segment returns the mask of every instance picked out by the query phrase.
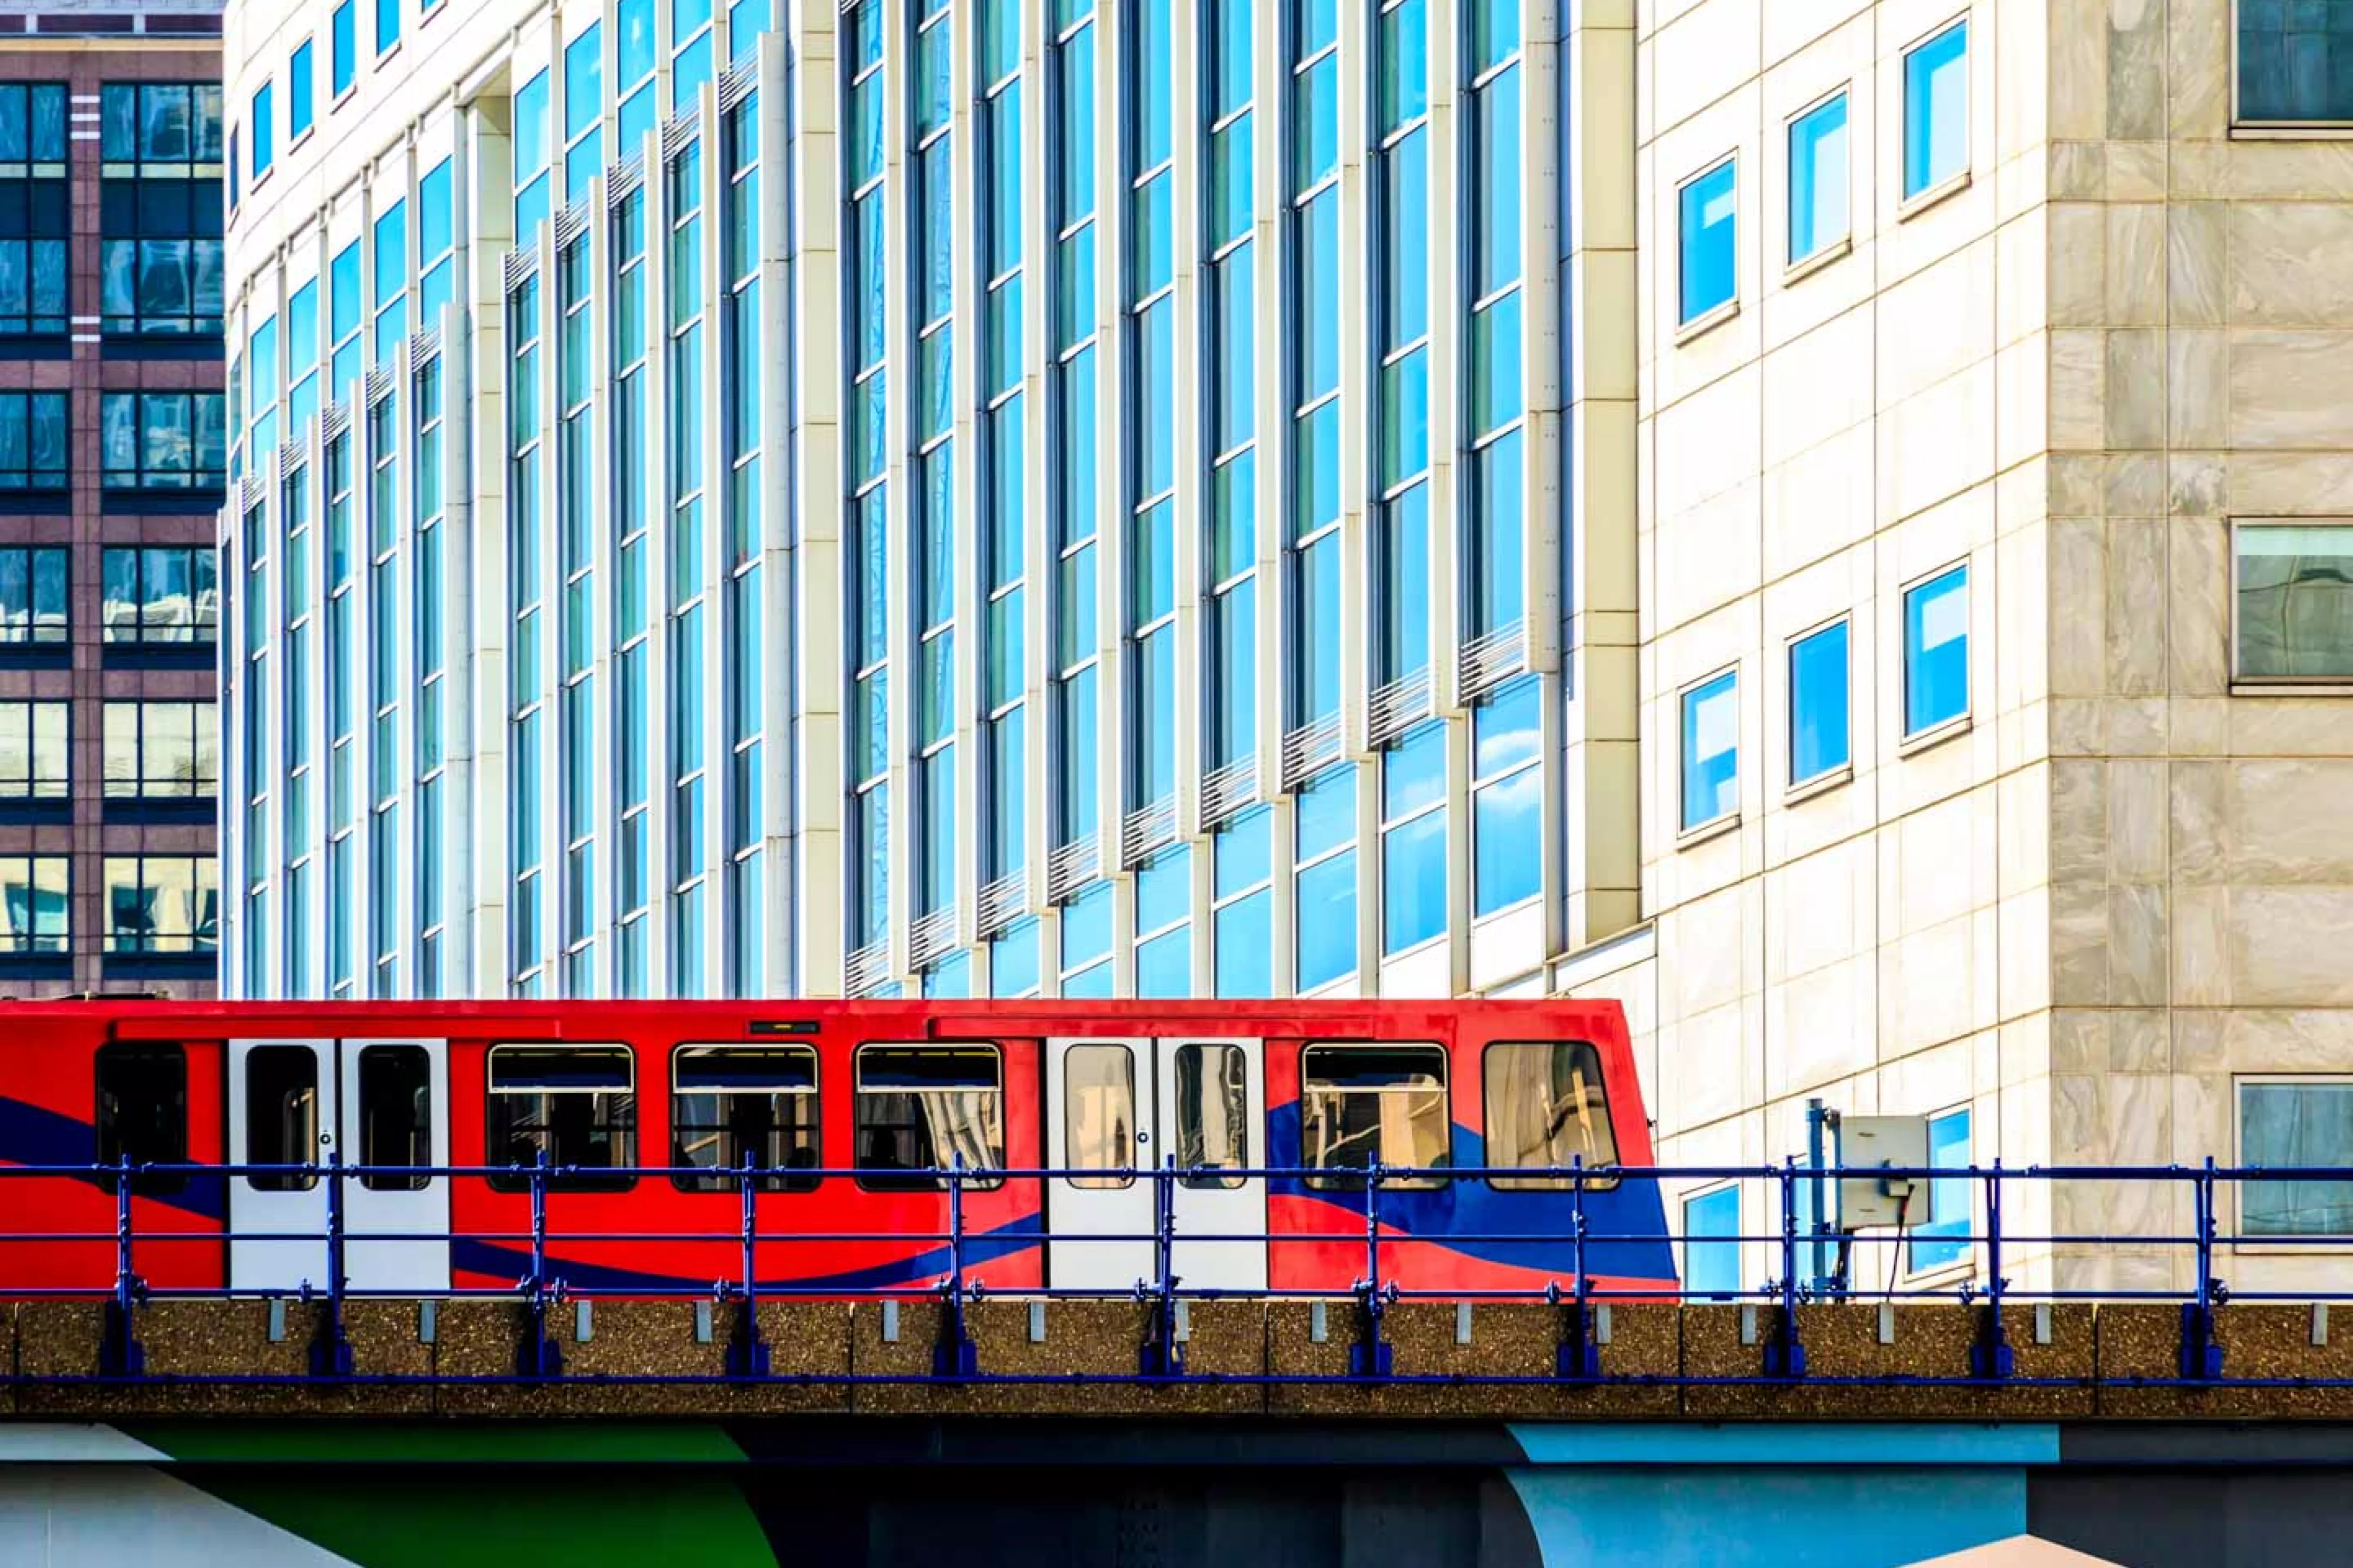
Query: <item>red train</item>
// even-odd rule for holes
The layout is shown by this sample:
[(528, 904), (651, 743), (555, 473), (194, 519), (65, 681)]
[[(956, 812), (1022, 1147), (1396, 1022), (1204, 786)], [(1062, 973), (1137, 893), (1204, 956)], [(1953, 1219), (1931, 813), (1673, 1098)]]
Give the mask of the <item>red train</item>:
[[(975, 1177), (962, 1198), (962, 1258), (968, 1278), (994, 1288), (1127, 1288), (1155, 1277), (1155, 1183), (1132, 1173), (1174, 1159), (1175, 1268), (1186, 1289), (1345, 1291), (1365, 1272), (1366, 1166), (1525, 1169), (1526, 1174), (1385, 1181), (1376, 1194), (1384, 1276), (1413, 1289), (1536, 1289), (1574, 1279), (1573, 1195), (1557, 1167), (1646, 1167), (1651, 1150), (1621, 1012), (1610, 1003), (866, 1002), (204, 1004), (8, 1004), (0, 1013), (0, 1165), (89, 1167), (76, 1173), (0, 1177), (1, 1231), (58, 1238), (0, 1242), (0, 1292), (111, 1287), (119, 1164), (392, 1167), (333, 1183), (301, 1168), (246, 1174), (149, 1170), (131, 1176), (135, 1271), (153, 1289), (290, 1289), (325, 1284), (329, 1185), (340, 1186), (349, 1289), (396, 1294), (512, 1284), (529, 1271), (532, 1180), (516, 1174), (438, 1175), (401, 1168), (555, 1166), (544, 1196), (549, 1270), (576, 1289), (649, 1293), (702, 1289), (741, 1274), (741, 1165), (754, 1165), (761, 1284), (840, 1292), (924, 1286), (947, 1271), (948, 1196), (934, 1168), (1066, 1170), (1060, 1177)], [(1672, 1287), (1673, 1266), (1655, 1183), (1630, 1175), (1587, 1184), (1588, 1275), (1610, 1287)]]

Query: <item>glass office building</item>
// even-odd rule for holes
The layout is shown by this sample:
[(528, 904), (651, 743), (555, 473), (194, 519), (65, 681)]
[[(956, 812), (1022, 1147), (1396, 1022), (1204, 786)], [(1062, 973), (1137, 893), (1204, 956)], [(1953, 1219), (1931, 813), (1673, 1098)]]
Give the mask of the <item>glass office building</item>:
[(1576, 838), (1588, 721), (1577, 693), (1557, 59), (1510, 0), (860, 0), (840, 6), (703, 0), (366, 0), (369, 12), (258, 0), (231, 13), (230, 494), (222, 526), (226, 984), (247, 995), (1440, 995), (1519, 981), (1633, 906)]

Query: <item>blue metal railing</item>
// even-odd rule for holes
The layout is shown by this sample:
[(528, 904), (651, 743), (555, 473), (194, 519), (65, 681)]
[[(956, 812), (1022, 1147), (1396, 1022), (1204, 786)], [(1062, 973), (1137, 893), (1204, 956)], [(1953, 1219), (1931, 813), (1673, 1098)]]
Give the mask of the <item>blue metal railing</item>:
[[(1360, 1167), (966, 1168), (882, 1172), (840, 1168), (553, 1165), (543, 1152), (535, 1165), (162, 1164), (0, 1165), (0, 1194), (11, 1180), (63, 1178), (112, 1187), (112, 1230), (0, 1230), (0, 1299), (103, 1300), (100, 1379), (139, 1377), (145, 1370), (135, 1310), (150, 1299), (305, 1299), (322, 1310), (311, 1375), (361, 1381), (345, 1330), (345, 1303), (356, 1299), (502, 1300), (529, 1307), (534, 1330), (516, 1375), (554, 1377), (565, 1370), (551, 1316), (569, 1299), (705, 1300), (733, 1310), (726, 1377), (765, 1380), (772, 1365), (756, 1314), (763, 1300), (937, 1300), (944, 1312), (934, 1378), (994, 1378), (981, 1371), (965, 1312), (988, 1290), (976, 1272), (1006, 1250), (1000, 1237), (977, 1258), (965, 1207), (968, 1192), (1014, 1180), (1147, 1181), (1153, 1188), (1149, 1230), (1035, 1237), (1044, 1246), (1148, 1245), (1152, 1273), (1125, 1285), (1008, 1287), (1023, 1298), (1134, 1300), (1154, 1309), (1136, 1376), (1148, 1381), (1186, 1377), (1182, 1306), (1195, 1300), (1350, 1295), (1360, 1318), (1345, 1381), (1396, 1377), (1383, 1315), (1400, 1300), (1543, 1301), (1564, 1311), (1556, 1378), (1607, 1383), (1599, 1323), (1611, 1302), (1741, 1303), (1778, 1307), (1761, 1382), (1807, 1375), (1798, 1307), (1813, 1301), (1952, 1302), (1980, 1309), (1968, 1381), (2015, 1378), (2003, 1306), (2068, 1301), (2168, 1301), (2181, 1310), (2181, 1381), (2208, 1384), (2222, 1377), (2214, 1312), (2226, 1301), (2353, 1301), (2353, 1255), (2318, 1288), (2232, 1289), (2222, 1261), (2245, 1244), (2277, 1252), (2353, 1251), (2353, 1237), (2232, 1233), (2222, 1226), (2223, 1194), (2277, 1183), (2353, 1183), (2353, 1168), (2041, 1166), (1846, 1170), (1803, 1165), (1610, 1168)], [(1588, 1268), (1599, 1248), (1665, 1244), (1660, 1233), (1599, 1233), (1591, 1227), (1588, 1196), (1622, 1184), (1706, 1184), (1725, 1181), (1766, 1184), (1780, 1197), (1778, 1231), (1682, 1237), (1683, 1242), (1771, 1247), (1776, 1268), (1758, 1285), (1692, 1291), (1672, 1279), (1599, 1276)], [(763, 1229), (763, 1183), (885, 1177), (935, 1185), (944, 1197), (944, 1230)], [(133, 1198), (164, 1182), (222, 1182), (288, 1177), (324, 1188), (318, 1230), (139, 1228)], [(1553, 1181), (1565, 1221), (1558, 1231), (1384, 1232), (1382, 1193), (1432, 1182)], [(367, 1230), (349, 1224), (349, 1183), (498, 1178), (528, 1200), (528, 1229)], [(618, 1230), (558, 1224), (552, 1215), (585, 1182), (734, 1178), (737, 1224), (725, 1230)], [(2013, 1189), (2073, 1183), (2189, 1192), (2190, 1231), (2021, 1234), (2006, 1216)], [(1362, 1209), (1362, 1227), (1290, 1232), (1187, 1230), (1179, 1221), (1187, 1182), (1318, 1183), (1328, 1199)], [(1282, 1247), (1361, 1242), (1363, 1270), (1342, 1292), (1187, 1284), (1180, 1248), (1215, 1242)], [(1825, 1217), (1801, 1226), (1801, 1190), (1822, 1216), (1822, 1187), (1845, 1178), (1971, 1186), (1975, 1215), (1958, 1230), (1838, 1233)], [(522, 1244), (528, 1267), (511, 1285), (353, 1288), (347, 1276), (354, 1243)], [(232, 1242), (318, 1244), (321, 1279), (295, 1284), (153, 1288), (137, 1263), (174, 1247), (225, 1248)], [(1572, 1267), (1524, 1287), (1407, 1285), (1395, 1258), (1398, 1246), (1556, 1247), (1568, 1243)], [(881, 1243), (943, 1250), (945, 1266), (897, 1283), (860, 1285), (760, 1277), (761, 1255), (793, 1247)], [(733, 1273), (705, 1285), (597, 1285), (568, 1279), (567, 1269), (596, 1270), (571, 1249), (648, 1243), (733, 1247)], [(2179, 1288), (2020, 1287), (2004, 1272), (2021, 1248), (2042, 1248), (2054, 1263), (2124, 1249), (2188, 1258), (2189, 1283)], [(111, 1274), (82, 1282), (32, 1284), (8, 1264), (24, 1247), (108, 1245)], [(1925, 1238), (1960, 1256), (1929, 1270), (1905, 1270), (1900, 1250)], [(1842, 1261), (1826, 1272), (1819, 1260), (1833, 1249)], [(1886, 1269), (1851, 1265), (1884, 1255)]]

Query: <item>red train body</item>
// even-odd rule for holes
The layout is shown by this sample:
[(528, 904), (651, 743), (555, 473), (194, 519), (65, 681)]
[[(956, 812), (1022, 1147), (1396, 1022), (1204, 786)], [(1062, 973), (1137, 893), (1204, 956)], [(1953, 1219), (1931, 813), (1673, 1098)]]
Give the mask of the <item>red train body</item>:
[[(131, 1176), (134, 1269), (152, 1290), (290, 1289), (324, 1284), (329, 1186), (338, 1188), (350, 1288), (392, 1294), (512, 1286), (531, 1268), (532, 1182), (505, 1173), (425, 1174), (430, 1168), (551, 1165), (544, 1191), (547, 1268), (575, 1289), (645, 1294), (702, 1290), (742, 1275), (742, 1164), (752, 1163), (758, 1281), (825, 1294), (921, 1289), (947, 1272), (950, 1195), (919, 1167), (1076, 1171), (1076, 1175), (974, 1177), (954, 1226), (966, 1279), (994, 1288), (1125, 1288), (1154, 1276), (1155, 1182), (1130, 1173), (1171, 1161), (1192, 1173), (1171, 1185), (1176, 1270), (1186, 1289), (1343, 1291), (1365, 1275), (1367, 1203), (1376, 1207), (1384, 1277), (1415, 1290), (1535, 1289), (1574, 1279), (1576, 1210), (1587, 1219), (1586, 1273), (1606, 1284), (1670, 1287), (1674, 1275), (1655, 1184), (1629, 1173), (1572, 1192), (1558, 1165), (1647, 1166), (1651, 1149), (1620, 1010), (1599, 1003), (866, 1002), (194, 1004), (9, 1004), (0, 1017), (0, 1166), (78, 1166), (73, 1173), (0, 1175), (0, 1292), (108, 1290), (116, 1279), (117, 1180), (99, 1167), (250, 1165), (263, 1171), (150, 1170)], [(1525, 1176), (1440, 1176), (1365, 1191), (1362, 1166), (1514, 1167)], [(374, 1173), (333, 1181), (299, 1168), (332, 1162)]]

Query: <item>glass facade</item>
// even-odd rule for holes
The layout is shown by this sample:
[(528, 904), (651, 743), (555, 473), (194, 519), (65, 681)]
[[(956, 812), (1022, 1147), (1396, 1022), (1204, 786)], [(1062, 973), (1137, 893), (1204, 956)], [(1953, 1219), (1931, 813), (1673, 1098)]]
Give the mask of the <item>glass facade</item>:
[[(1530, 425), (1528, 184), (1550, 177), (1556, 150), (1529, 146), (1518, 8), (1393, 0), (1346, 37), (1331, 3), (1170, 0), (862, 0), (790, 25), (831, 27), (842, 112), (820, 132), (788, 114), (765, 5), (608, 1), (518, 33), (501, 102), (438, 109), (323, 226), (319, 273), (238, 280), (238, 380), (224, 434), (237, 586), (225, 787), (234, 794), (234, 983), (332, 994), (1280, 994), (1379, 990), (1382, 960), (1472, 942), (1478, 920), (1540, 905), (1561, 861), (1543, 716), (1562, 689), (1530, 612), (1555, 600), (1557, 527), (1525, 511), (1551, 444)], [(203, 483), (212, 449), (174, 406), (125, 395), (107, 447), (125, 489)], [(837, 172), (839, 261), (823, 279), (799, 257), (777, 155)], [(126, 638), (194, 636), (195, 606), (129, 568), (112, 616)], [(471, 574), (455, 548), (481, 517), (500, 519), (502, 574)], [(1453, 139), (1430, 117), (1440, 58), (1459, 68)], [(508, 131), (505, 167), (471, 157), (473, 114)], [(498, 699), (473, 702), (488, 624), (498, 626)], [(450, 876), (492, 814), (499, 864)], [(1372, 89), (1358, 131), (1344, 131), (1345, 80), (1362, 70)], [(472, 358), (484, 309), (500, 316), (495, 372)], [(1342, 168), (1365, 167), (1369, 201), (1347, 209)], [(370, 0), (362, 26), (423, 16)], [(493, 425), (460, 419), (461, 399), (498, 405)]]

